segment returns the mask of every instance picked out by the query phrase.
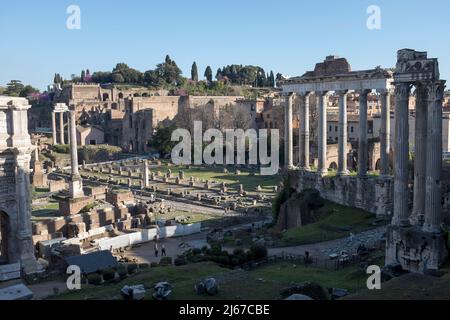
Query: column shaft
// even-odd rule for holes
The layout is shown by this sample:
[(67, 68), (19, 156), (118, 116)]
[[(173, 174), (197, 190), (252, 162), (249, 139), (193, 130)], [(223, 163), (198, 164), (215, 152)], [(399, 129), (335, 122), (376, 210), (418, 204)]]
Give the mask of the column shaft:
[(408, 175), (409, 153), (409, 113), (408, 106), (409, 102), (410, 84), (406, 83), (397, 83), (396, 86), (395, 134), (395, 153), (394, 173), (395, 177), (394, 182), (394, 216), (392, 222), (393, 225), (401, 226), (405, 226), (409, 225), (409, 204)]
[(360, 128), (359, 132), (358, 151), (358, 175), (361, 177), (367, 177), (368, 152), (368, 134), (367, 111), (367, 96), (370, 91), (368, 90), (364, 90), (359, 93), (359, 124)]
[(57, 136), (56, 121), (56, 117), (55, 112), (52, 112), (52, 133), (53, 145), (56, 145), (57, 143)]
[(327, 92), (319, 92), (318, 95), (318, 110), (319, 114), (318, 131), (318, 172), (320, 175), (324, 175), (329, 172), (326, 165), (327, 153), (327, 107), (328, 99)]
[(427, 137), (426, 180), (425, 218), (424, 230), (429, 232), (440, 233), (442, 220), (442, 186), (441, 178), (442, 170), (442, 104), (445, 85), (445, 81), (435, 81), (428, 85), (428, 110)]
[(293, 104), (294, 94), (290, 94), (287, 98), (287, 104), (285, 112), (285, 126), (286, 130), (285, 135), (285, 163), (288, 168), (293, 168)]
[(300, 113), (300, 155), (299, 153), (300, 159), (300, 167), (305, 170), (310, 170), (310, 156), (309, 152), (310, 148), (310, 128), (309, 121), (310, 99), (311, 93), (301, 94), (301, 96), (299, 109)]
[(420, 86), (416, 86), (416, 100), (415, 123), (414, 163), (414, 193), (413, 210), (411, 218), (411, 223), (417, 225), (422, 225), (423, 223), (425, 211), (426, 177), (427, 132), (427, 102), (426, 87)]
[(72, 176), (79, 176), (78, 163), (77, 147), (76, 128), (76, 120), (75, 111), (71, 110), (70, 112), (69, 110), (70, 118), (70, 138), (71, 142), (70, 146), (71, 158), (71, 170)]
[(65, 144), (64, 133), (64, 114), (65, 113), (61, 112), (59, 114), (59, 119), (60, 125), (59, 123), (60, 129), (60, 144), (64, 145)]
[(381, 92), (381, 117), (380, 140), (380, 172), (381, 176), (388, 176), (390, 173), (389, 165), (390, 145), (390, 94), (389, 90), (384, 90), (386, 91)]
[(338, 144), (339, 142), (338, 149), (338, 175), (348, 175), (347, 160), (347, 140), (348, 135), (347, 130), (347, 91), (341, 91), (336, 93), (340, 94), (339, 95), (339, 139)]

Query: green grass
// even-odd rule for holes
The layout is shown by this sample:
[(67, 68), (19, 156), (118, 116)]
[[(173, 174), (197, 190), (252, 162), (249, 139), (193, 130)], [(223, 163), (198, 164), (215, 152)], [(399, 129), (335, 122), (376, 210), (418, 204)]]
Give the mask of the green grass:
[[(269, 264), (247, 272), (242, 271), (242, 276), (235, 278), (230, 276), (228, 280), (220, 283), (219, 294), (214, 297), (196, 295), (194, 291), (194, 285), (200, 280), (208, 276), (215, 276), (220, 275), (227, 279), (227, 275), (232, 275), (232, 270), (222, 268), (212, 263), (198, 263), (177, 267), (173, 266), (153, 268), (138, 273), (116, 284), (98, 286), (84, 285), (81, 291), (66, 292), (54, 298), (61, 300), (110, 299), (120, 299), (120, 289), (125, 285), (143, 284), (151, 289), (158, 281), (167, 281), (173, 285), (173, 294), (170, 298), (174, 300), (191, 299), (240, 299), (273, 300), (280, 299), (280, 291), (293, 283), (310, 282), (316, 282), (325, 288), (332, 287), (337, 287), (356, 292), (365, 285), (366, 275), (357, 271), (357, 267), (351, 267), (337, 271), (295, 265), (287, 262), (279, 262)], [(146, 299), (151, 299), (153, 290), (149, 289), (146, 294)]]
[(360, 209), (347, 207), (333, 203), (329, 201), (325, 201), (325, 206), (316, 211), (319, 218), (317, 222), (297, 228), (290, 229), (283, 233), (280, 245), (285, 246), (290, 246), (307, 244), (327, 241), (342, 238), (347, 236), (351, 233), (359, 233), (374, 228), (370, 223), (376, 219), (375, 215), (364, 211)]
[(59, 211), (59, 203), (57, 202), (51, 201), (47, 203), (48, 204), (37, 206), (32, 206), (32, 221), (44, 220), (50, 218), (52, 218), (60, 216)]

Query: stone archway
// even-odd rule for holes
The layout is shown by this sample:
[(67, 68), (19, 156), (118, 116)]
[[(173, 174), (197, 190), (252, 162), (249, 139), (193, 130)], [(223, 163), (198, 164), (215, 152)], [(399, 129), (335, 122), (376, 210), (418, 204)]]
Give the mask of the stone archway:
[(329, 170), (336, 171), (338, 168), (338, 166), (336, 162), (331, 162), (329, 166)]
[(8, 256), (9, 256), (8, 251), (8, 240), (10, 235), (9, 228), (9, 217), (4, 211), (0, 211), (0, 264), (3, 264), (8, 262), (9, 261)]

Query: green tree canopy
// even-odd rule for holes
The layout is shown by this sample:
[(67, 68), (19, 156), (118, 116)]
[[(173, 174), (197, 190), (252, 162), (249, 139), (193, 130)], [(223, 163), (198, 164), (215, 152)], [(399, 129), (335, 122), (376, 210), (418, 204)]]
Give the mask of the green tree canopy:
[(207, 66), (206, 70), (205, 71), (204, 75), (208, 82), (212, 82), (213, 74), (212, 75), (212, 70), (210, 66)]
[(175, 123), (169, 126), (165, 126), (161, 124), (159, 124), (156, 129), (156, 132), (153, 137), (150, 143), (150, 146), (159, 152), (162, 157), (165, 157), (171, 154), (173, 147), (178, 143), (171, 141), (172, 132), (177, 129)]
[(194, 61), (192, 66), (191, 69), (191, 79), (192, 81), (196, 81), (197, 83), (198, 79), (198, 70), (196, 62)]

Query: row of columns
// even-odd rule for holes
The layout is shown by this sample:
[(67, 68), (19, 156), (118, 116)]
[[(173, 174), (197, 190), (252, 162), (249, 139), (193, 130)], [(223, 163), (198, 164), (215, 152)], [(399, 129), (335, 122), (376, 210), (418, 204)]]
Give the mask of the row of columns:
[[(66, 144), (65, 142), (64, 127), (64, 112), (57, 112), (53, 111), (52, 114), (52, 131), (53, 145), (57, 145), (58, 143), (58, 132), (59, 134), (59, 144)], [(57, 127), (56, 114), (59, 114), (59, 131)], [(70, 133), (68, 133), (68, 143), (70, 143)], [(66, 125), (69, 126), (69, 123)]]
[(409, 125), (408, 120), (409, 116), (408, 103), (412, 83), (396, 83), (396, 107), (395, 128), (396, 132), (395, 147), (395, 158), (394, 211), (393, 224), (400, 227), (412, 225), (422, 226), (423, 230), (427, 232), (440, 233), (442, 220), (442, 207), (441, 200), (442, 194), (441, 185), (442, 157), (442, 104), (445, 85), (445, 81), (436, 81), (416, 83), (416, 115), (415, 119), (414, 184), (413, 210), (411, 216), (409, 208), (409, 190), (408, 186), (409, 168)]
[[(304, 92), (299, 95), (300, 132), (299, 133), (299, 160), (300, 168), (304, 170), (310, 170), (310, 126), (309, 122), (310, 106), (310, 99), (312, 92)], [(381, 175), (386, 176), (390, 174), (389, 165), (390, 141), (390, 89), (380, 90), (382, 108), (380, 133), (381, 159)], [(327, 108), (329, 91), (324, 91), (320, 92), (315, 92), (317, 97), (319, 118), (318, 121), (318, 174), (323, 175), (329, 171), (326, 166), (327, 152)], [(347, 98), (348, 90), (336, 91), (339, 96), (339, 124), (338, 153), (338, 175), (347, 175), (349, 172), (347, 166), (348, 143), (347, 122)], [(367, 96), (372, 90), (362, 90), (357, 92), (359, 94), (360, 112), (360, 126), (358, 160), (358, 176), (363, 177), (367, 176), (368, 149)], [(293, 146), (292, 123), (292, 115), (294, 99), (297, 94), (291, 92), (287, 99), (287, 105), (285, 115), (285, 165), (288, 167), (293, 167)]]

